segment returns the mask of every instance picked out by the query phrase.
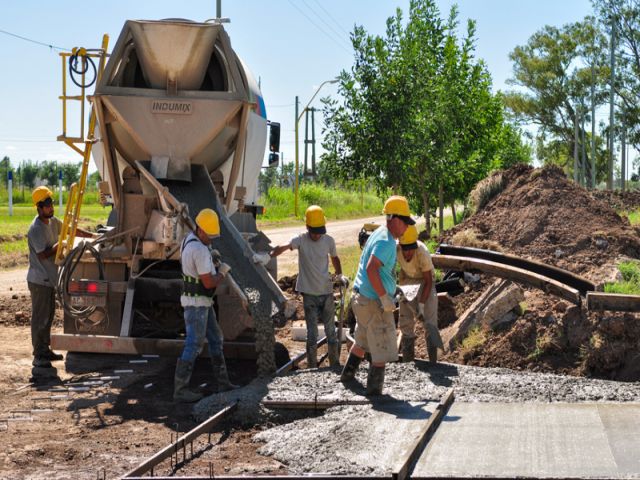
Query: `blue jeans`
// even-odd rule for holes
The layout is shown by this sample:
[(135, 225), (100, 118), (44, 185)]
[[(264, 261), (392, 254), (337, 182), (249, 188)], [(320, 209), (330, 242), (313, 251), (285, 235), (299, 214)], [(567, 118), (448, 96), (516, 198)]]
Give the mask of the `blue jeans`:
[(305, 315), (307, 330), (307, 347), (311, 347), (315, 346), (318, 340), (318, 319), (322, 321), (327, 339), (328, 345), (338, 344), (334, 321), (335, 307), (332, 293), (330, 294), (317, 296), (303, 293), (303, 304)]
[(182, 354), (180, 358), (184, 361), (190, 362), (194, 362), (202, 350), (205, 338), (208, 342), (208, 346), (211, 357), (219, 356), (223, 356), (223, 335), (218, 325), (215, 313), (212, 307), (187, 307), (184, 307), (184, 315), (186, 331), (186, 337)]

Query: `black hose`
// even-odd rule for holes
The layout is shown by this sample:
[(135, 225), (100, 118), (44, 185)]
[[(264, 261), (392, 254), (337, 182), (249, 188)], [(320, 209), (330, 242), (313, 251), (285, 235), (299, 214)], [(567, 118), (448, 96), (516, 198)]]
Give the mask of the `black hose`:
[[(74, 54), (69, 57), (69, 71), (70, 77), (74, 84), (80, 88), (89, 88), (94, 84), (97, 78), (97, 70), (93, 59), (87, 55), (82, 55)], [(82, 76), (88, 73), (90, 66), (92, 71), (90, 77), (91, 81), (84, 84), (75, 78), (76, 75)], [(79, 63), (78, 57), (82, 60)], [(85, 82), (87, 81), (86, 75)]]
[[(74, 272), (82, 257), (87, 250), (91, 253), (95, 260), (98, 268), (99, 280), (104, 280), (104, 266), (99, 252), (92, 244), (83, 241), (68, 254), (60, 268), (56, 290), (58, 300), (66, 313), (77, 321), (82, 321), (87, 319), (96, 310), (96, 306), (90, 306), (78, 308), (74, 307), (69, 301), (68, 286)], [(105, 318), (108, 317), (106, 307), (105, 309)]]

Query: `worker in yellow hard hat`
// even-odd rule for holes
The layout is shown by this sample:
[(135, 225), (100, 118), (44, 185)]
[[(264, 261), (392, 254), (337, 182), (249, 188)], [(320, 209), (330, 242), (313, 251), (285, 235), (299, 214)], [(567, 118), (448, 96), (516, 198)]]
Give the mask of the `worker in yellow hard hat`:
[(213, 373), (214, 387), (218, 392), (238, 388), (230, 382), (223, 353), (223, 338), (213, 307), (213, 296), (216, 288), (224, 279), (231, 269), (225, 262), (215, 266), (209, 247), (212, 239), (220, 236), (220, 224), (218, 215), (213, 209), (205, 208), (200, 211), (195, 219), (196, 229), (184, 238), (181, 245), (181, 262), (183, 278), (183, 290), (181, 296), (181, 304), (184, 310), (186, 336), (182, 353), (177, 362), (174, 380), (174, 400), (181, 402), (193, 402), (202, 398), (202, 394), (192, 391), (188, 387), (195, 362), (207, 339)]
[(334, 279), (346, 285), (349, 281), (342, 273), (341, 263), (337, 253), (335, 241), (331, 236), (326, 233), (326, 219), (322, 208), (316, 205), (309, 206), (305, 213), (306, 232), (293, 237), (287, 244), (276, 246), (270, 253), (270, 257), (276, 257), (288, 250), (298, 250), (298, 261), (299, 271), (295, 289), (302, 294), (307, 331), (306, 349), (307, 353), (307, 364), (309, 368), (317, 368), (318, 319), (323, 323), (328, 345), (328, 355), (330, 366), (335, 367), (339, 366), (340, 346), (340, 341), (337, 337), (334, 320), (335, 308), (333, 296), (333, 285), (332, 278), (329, 272), (329, 257), (335, 271)]
[[(32, 201), (37, 210), (37, 214), (30, 226), (27, 235), (29, 254), (29, 266), (27, 276), (27, 281), (32, 303), (31, 330), (33, 353), (34, 358), (32, 364), (34, 368), (32, 372), (34, 376), (52, 376), (55, 371), (52, 367), (51, 361), (63, 360), (63, 355), (53, 352), (50, 348), (50, 332), (55, 313), (55, 289), (58, 279), (58, 268), (54, 261), (57, 250), (57, 244), (62, 226), (62, 222), (54, 215), (53, 193), (47, 186), (39, 186), (32, 191)], [(77, 227), (76, 235), (80, 237), (92, 237), (92, 233)]]
[(395, 295), (396, 285), (394, 270), (397, 256), (396, 247), (396, 240), (402, 236), (410, 225), (414, 225), (415, 221), (411, 217), (407, 198), (400, 196), (391, 196), (385, 203), (382, 213), (386, 215), (386, 225), (375, 230), (365, 244), (361, 255), (353, 289), (355, 294), (352, 305), (356, 319), (355, 340), (341, 376), (341, 381), (348, 382), (354, 379), (357, 370), (366, 353), (370, 353), (371, 357), (367, 381), (367, 395), (378, 395), (382, 393), (386, 362), (396, 361), (398, 356), (395, 332), (395, 322), (393, 313), (395, 306), (393, 299)]
[(411, 224), (400, 238), (398, 248), (398, 261), (400, 268), (399, 285), (408, 287), (402, 289), (405, 293), (400, 302), (398, 327), (402, 334), (401, 340), (403, 361), (407, 362), (413, 360), (415, 356), (415, 321), (416, 317), (423, 322), (428, 356), (431, 362), (437, 362), (438, 348), (443, 349), (443, 343), (438, 328), (438, 303), (435, 285), (435, 273), (430, 254), (426, 246), (418, 240), (418, 232), (415, 226)]

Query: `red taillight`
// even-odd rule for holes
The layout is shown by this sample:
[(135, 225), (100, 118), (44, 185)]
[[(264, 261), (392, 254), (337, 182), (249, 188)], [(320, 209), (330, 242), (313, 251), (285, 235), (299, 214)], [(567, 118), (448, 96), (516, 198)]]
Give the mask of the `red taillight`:
[(87, 282), (86, 289), (87, 293), (97, 293), (98, 291), (98, 284), (95, 282), (89, 282), (88, 284)]
[(79, 280), (73, 280), (69, 281), (68, 286), (68, 294), (73, 295), (106, 295), (108, 289), (106, 281), (89, 280), (85, 279), (81, 279)]

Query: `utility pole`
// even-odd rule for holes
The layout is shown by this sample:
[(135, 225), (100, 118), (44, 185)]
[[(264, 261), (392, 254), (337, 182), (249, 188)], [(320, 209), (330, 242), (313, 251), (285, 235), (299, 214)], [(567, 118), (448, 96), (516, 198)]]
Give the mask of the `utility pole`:
[(621, 183), (620, 187), (622, 192), (624, 192), (626, 187), (626, 129), (624, 125), (623, 126), (621, 136)]
[(583, 186), (587, 187), (587, 170), (588, 172), (586, 153), (586, 139), (585, 124), (586, 108), (584, 104), (585, 103), (581, 103), (581, 169), (580, 182)]
[(578, 163), (579, 162), (578, 155), (579, 150), (578, 149), (579, 136), (578, 133), (578, 105), (576, 104), (574, 111), (574, 180), (577, 184), (579, 181), (579, 177), (578, 172), (579, 168)]
[(614, 154), (614, 91), (615, 69), (615, 27), (616, 29), (615, 20), (615, 15), (612, 15), (610, 57), (610, 68), (611, 72), (610, 81), (610, 104), (609, 147), (610, 148), (609, 155), (608, 169), (607, 186), (608, 189), (613, 189), (613, 176)]
[(297, 219), (298, 213), (298, 180), (299, 164), (298, 125), (299, 117), (298, 113), (299, 105), (299, 99), (297, 95), (295, 98), (295, 156), (294, 181), (294, 192), (297, 192), (294, 196), (294, 215)]
[(304, 113), (305, 113), (305, 129), (304, 152), (304, 169), (303, 173), (304, 177), (311, 176), (309, 172), (308, 159), (308, 154), (309, 134), (309, 113), (310, 109), (306, 109)]
[(315, 112), (316, 110), (314, 106), (309, 110), (311, 110), (311, 142), (312, 152), (311, 156), (312, 170), (312, 175), (315, 180), (315, 178), (317, 173), (316, 168), (316, 151), (315, 122), (314, 120), (315, 116)]
[(596, 123), (595, 118), (595, 67), (592, 62), (591, 69), (591, 135), (591, 188), (595, 189), (596, 185), (596, 170), (595, 147), (595, 127)]

